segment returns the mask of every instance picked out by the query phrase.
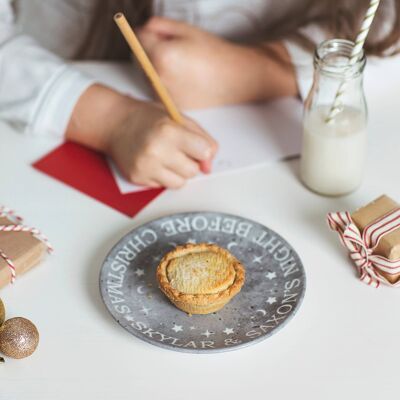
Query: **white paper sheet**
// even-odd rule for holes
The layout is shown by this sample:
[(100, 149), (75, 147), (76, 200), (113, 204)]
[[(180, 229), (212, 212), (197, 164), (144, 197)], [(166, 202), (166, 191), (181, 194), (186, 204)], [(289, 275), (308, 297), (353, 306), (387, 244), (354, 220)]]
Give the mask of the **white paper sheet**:
[[(192, 179), (205, 179), (223, 173), (232, 172), (247, 168), (269, 163), (299, 154), (301, 138), (301, 121), (302, 107), (300, 101), (294, 98), (285, 98), (267, 103), (239, 105), (203, 110), (190, 111), (185, 113), (196, 121), (219, 142), (219, 150), (213, 163), (212, 175), (199, 175)], [(77, 65), (89, 71), (101, 81), (111, 86), (141, 98), (148, 98), (148, 93), (141, 77), (136, 73), (131, 72), (133, 67), (127, 66), (105, 64), (100, 67), (86, 63)], [(128, 182), (110, 160), (111, 169), (121, 193), (125, 194), (146, 189)]]

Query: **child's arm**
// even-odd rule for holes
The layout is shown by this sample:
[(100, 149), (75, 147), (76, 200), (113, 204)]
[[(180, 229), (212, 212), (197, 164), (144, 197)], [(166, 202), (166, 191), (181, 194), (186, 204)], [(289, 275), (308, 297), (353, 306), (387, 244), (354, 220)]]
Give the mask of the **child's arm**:
[(203, 129), (190, 119), (185, 119), (185, 125), (181, 126), (171, 121), (162, 107), (153, 103), (139, 101), (119, 93), (105, 86), (97, 84), (88, 88), (79, 99), (75, 107), (65, 134), (67, 138), (103, 152), (111, 156), (125, 176), (135, 183), (153, 187), (162, 186), (173, 188), (181, 187), (187, 179), (192, 177), (199, 172), (199, 161), (211, 160), (217, 149), (217, 144)]
[(21, 131), (34, 135), (59, 137), (63, 136), (67, 124), (73, 108), (79, 97), (89, 86), (93, 84), (94, 80), (66, 63), (62, 59), (41, 46), (31, 36), (22, 34), (15, 22), (17, 19), (14, 14), (13, 0), (0, 0), (0, 63), (1, 67), (0, 78), (0, 120), (6, 121)]
[(281, 96), (294, 95), (298, 94), (296, 79), (289, 55), (284, 45), (279, 42), (266, 44), (262, 47), (253, 47), (235, 44), (182, 22), (154, 16), (139, 32), (140, 39), (171, 94), (180, 107), (187, 108), (197, 108), (252, 101), (259, 101)]
[(43, 48), (31, 37), (19, 34), (15, 23), (11, 1), (6, 0), (0, 10), (0, 50), (1, 72), (0, 99), (0, 119), (30, 134), (60, 137), (64, 136), (92, 148), (100, 150), (110, 155), (127, 178), (139, 184), (154, 186), (178, 187), (183, 185), (187, 178), (194, 176), (199, 170), (199, 160), (212, 159), (217, 147), (215, 141), (196, 124), (187, 119), (186, 126), (178, 126), (170, 121), (163, 110), (154, 104), (141, 102), (122, 95), (113, 90), (97, 84), (93, 80), (71, 66), (67, 65), (65, 61)]

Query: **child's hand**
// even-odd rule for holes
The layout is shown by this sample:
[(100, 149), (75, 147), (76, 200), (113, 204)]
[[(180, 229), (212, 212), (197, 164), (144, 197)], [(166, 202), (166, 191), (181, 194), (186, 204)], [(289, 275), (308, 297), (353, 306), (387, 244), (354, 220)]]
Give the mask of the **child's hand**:
[(257, 50), (234, 44), (204, 31), (182, 22), (160, 17), (153, 17), (145, 26), (138, 31), (139, 38), (162, 80), (167, 87), (178, 106), (184, 108), (198, 108), (230, 103), (250, 101), (256, 96), (254, 92), (259, 93), (262, 88), (262, 76), (265, 75), (265, 70), (260, 73), (255, 73), (253, 60)]
[(162, 107), (154, 103), (139, 101), (100, 84), (92, 84), (80, 97), (75, 106), (66, 130), (66, 138), (107, 154), (112, 157), (125, 177), (134, 183), (153, 187), (162, 186), (170, 188), (177, 188), (182, 186), (188, 178), (192, 177), (198, 173), (200, 168), (200, 162), (206, 163), (211, 161), (217, 151), (217, 143), (198, 125), (193, 121), (187, 118), (182, 126), (175, 123), (170, 119)]
[(170, 188), (179, 188), (190, 178), (199, 173), (199, 162), (211, 160), (217, 149), (217, 143), (198, 125), (193, 121), (186, 118), (184, 127), (179, 125), (169, 119), (165, 111), (158, 105), (150, 103), (135, 102), (134, 106), (131, 111), (126, 114), (114, 128), (114, 133), (111, 135), (107, 151), (114, 160), (124, 175), (131, 181), (137, 184), (153, 187), (163, 186)]
[(278, 42), (266, 44), (261, 47), (242, 46), (228, 41), (185, 23), (161, 17), (152, 17), (145, 26), (138, 30), (139, 38), (154, 65), (178, 106), (184, 108), (197, 108), (244, 102), (263, 100), (273, 97), (287, 95), (293, 95), (297, 93), (295, 76), (292, 69), (289, 56), (283, 44)]

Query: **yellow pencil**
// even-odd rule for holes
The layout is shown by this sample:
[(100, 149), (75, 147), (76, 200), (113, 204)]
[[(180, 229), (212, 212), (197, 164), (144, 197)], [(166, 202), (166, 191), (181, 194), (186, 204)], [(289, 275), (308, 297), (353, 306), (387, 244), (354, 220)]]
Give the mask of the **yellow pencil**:
[[(179, 124), (183, 124), (184, 120), (181, 114), (176, 106), (167, 90), (139, 41), (130, 25), (126, 19), (123, 13), (120, 12), (114, 15), (114, 19), (130, 48), (140, 64), (153, 86), (155, 91), (163, 104), (172, 120)], [(208, 172), (210, 168), (210, 161), (201, 161), (200, 165), (203, 172)]]

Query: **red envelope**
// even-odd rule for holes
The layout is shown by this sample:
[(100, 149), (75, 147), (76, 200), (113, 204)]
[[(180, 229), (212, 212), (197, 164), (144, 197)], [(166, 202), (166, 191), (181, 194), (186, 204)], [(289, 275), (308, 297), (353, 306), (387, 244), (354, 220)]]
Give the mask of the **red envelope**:
[(139, 192), (125, 194), (121, 194), (113, 177), (105, 157), (101, 154), (87, 148), (71, 142), (66, 142), (33, 164), (33, 167), (46, 174), (113, 208), (130, 217), (134, 216), (161, 193), (166, 189), (150, 189)]

